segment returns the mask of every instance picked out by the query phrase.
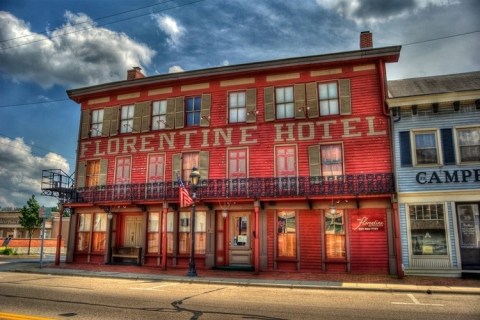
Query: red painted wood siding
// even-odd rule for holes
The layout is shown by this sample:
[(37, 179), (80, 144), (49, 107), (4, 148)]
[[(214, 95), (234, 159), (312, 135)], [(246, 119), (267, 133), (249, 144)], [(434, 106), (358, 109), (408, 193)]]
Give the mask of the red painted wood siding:
[(299, 223), (297, 232), (299, 232), (300, 252), (300, 267), (301, 271), (322, 271), (322, 253), (321, 220), (321, 210), (299, 210)]
[[(348, 210), (350, 254), (351, 270), (352, 273), (379, 273), (388, 274), (389, 269), (388, 262), (387, 226), (385, 209), (374, 209), (368, 208), (366, 209)], [(364, 217), (368, 217), (369, 221), (383, 221), (383, 231), (356, 231), (352, 229), (359, 224), (358, 220)]]
[[(180, 87), (185, 83), (177, 83), (172, 86), (173, 93), (148, 97), (147, 93), (152, 87), (140, 88), (140, 98), (118, 101), (116, 96), (128, 92), (112, 92), (108, 103), (89, 106), (86, 102), (82, 105), (82, 110), (103, 108), (149, 100), (158, 100), (178, 96), (191, 96), (209, 92), (212, 96), (210, 127), (187, 127), (183, 129), (152, 131), (143, 133), (123, 134), (106, 138), (101, 137), (79, 141), (79, 151), (83, 142), (88, 144), (80, 156), (79, 161), (102, 158), (108, 159), (108, 167), (107, 184), (114, 184), (115, 157), (132, 154), (131, 183), (145, 183), (147, 178), (147, 161), (149, 153), (164, 152), (166, 156), (165, 175), (167, 181), (172, 175), (172, 154), (184, 151), (194, 152), (199, 151), (210, 151), (209, 179), (225, 178), (227, 174), (227, 149), (234, 147), (249, 147), (249, 177), (263, 177), (274, 176), (274, 145), (297, 145), (298, 163), (298, 175), (309, 176), (308, 146), (319, 143), (344, 142), (344, 165), (346, 174), (376, 172), (391, 172), (390, 149), (390, 142), (388, 126), (388, 119), (382, 112), (379, 78), (376, 69), (353, 73), (351, 65), (342, 65), (344, 73), (336, 75), (311, 77), (308, 69), (294, 70), (300, 73), (299, 79), (266, 82), (266, 76), (261, 74), (241, 75), (255, 77), (255, 84), (237, 86), (221, 87), (219, 79), (204, 79), (210, 83), (210, 88), (196, 91), (181, 92)], [(264, 87), (271, 86), (292, 85), (296, 83), (320, 82), (347, 77), (351, 82), (352, 115), (344, 116), (339, 115), (299, 120), (294, 119), (265, 122), (263, 109)], [(258, 113), (256, 123), (228, 124), (228, 91), (257, 87), (257, 107)], [(298, 124), (313, 123), (315, 134), (314, 140), (298, 140)], [(286, 132), (292, 123), (295, 141), (288, 141), (286, 133), (280, 137), (285, 141), (274, 141), (276, 136), (276, 125), (283, 125), (282, 130)], [(232, 130), (231, 137), (232, 143), (227, 145), (221, 135), (218, 135), (219, 144), (215, 145), (215, 129), (225, 131)], [(256, 130), (247, 130), (250, 140), (257, 139), (255, 144), (240, 144), (242, 128), (256, 126)], [(171, 148), (165, 143), (160, 147), (160, 134), (175, 135), (175, 147)], [(323, 139), (323, 126), (316, 123), (322, 121), (336, 121), (330, 127), (331, 138)], [(345, 132), (344, 123), (350, 123), (352, 133), (360, 133), (362, 137), (342, 137)], [(118, 152), (108, 152), (107, 145), (109, 140), (118, 139)], [(184, 148), (187, 131), (197, 131), (190, 138), (190, 147)], [(125, 138), (127, 143), (136, 139), (135, 150), (125, 146)], [(381, 135), (368, 135), (373, 126), (376, 133), (385, 132)], [(203, 135), (208, 133), (207, 147), (204, 143)], [(142, 150), (142, 135), (147, 142)], [(309, 134), (305, 129), (303, 134)]]

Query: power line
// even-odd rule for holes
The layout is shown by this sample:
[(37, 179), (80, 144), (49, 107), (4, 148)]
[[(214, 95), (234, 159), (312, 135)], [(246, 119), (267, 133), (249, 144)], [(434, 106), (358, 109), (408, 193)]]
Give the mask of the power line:
[(21, 106), (39, 105), (44, 104), (48, 104), (53, 103), (70, 101), (70, 99), (61, 99), (57, 100), (52, 100), (44, 101), (32, 102), (15, 104), (7, 105), (1, 105), (0, 108), (16, 107)]
[[(100, 27), (116, 23), (130, 20), (155, 13), (161, 12), (186, 6), (205, 1), (206, 0), (197, 0), (186, 3), (167, 8), (156, 11), (138, 15), (131, 17), (118, 20), (111, 22), (96, 25), (80, 29), (70, 31), (70, 32), (65, 31), (64, 33), (55, 36), (51, 36), (46, 38), (35, 40), (21, 44), (14, 45), (0, 48), (0, 52), (5, 50), (19, 47), (35, 43), (41, 42), (55, 38), (64, 36), (79, 32), (84, 31), (90, 30), (97, 27)], [(37, 35), (36, 33), (32, 35)], [(165, 2), (160, 4), (167, 3)], [(166, 1), (169, 2), (171, 1)], [(87, 22), (82, 22), (85, 23)]]
[(438, 40), (442, 40), (455, 37), (471, 34), (477, 33), (480, 32), (480, 30), (473, 30), (475, 31), (471, 31), (459, 34), (452, 35), (441, 37), (425, 40), (418, 41), (404, 44), (401, 45), (403, 46), (407, 46), (429, 42)]

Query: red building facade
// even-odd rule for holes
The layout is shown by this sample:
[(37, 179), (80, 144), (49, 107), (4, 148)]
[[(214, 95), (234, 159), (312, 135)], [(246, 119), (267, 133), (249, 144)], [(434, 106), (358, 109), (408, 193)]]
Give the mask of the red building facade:
[(196, 191), (195, 240), (195, 261), (198, 268), (251, 268), (256, 271), (372, 272), (395, 273), (395, 221), (391, 201), (394, 192), (390, 140), (389, 118), (385, 111), (385, 63), (398, 61), (400, 47), (388, 47), (246, 64), (148, 77), (144, 77), (138, 69), (131, 70), (129, 80), (70, 90), (69, 97), (81, 105), (82, 115), (78, 146), (75, 194), (70, 204), (73, 210), (67, 262), (110, 263), (130, 259), (123, 248), (136, 248), (134, 260), (139, 264), (167, 268), (188, 267), (190, 248), (191, 207), (179, 207), (179, 176), (190, 192), (189, 177), (193, 167), (200, 169), (201, 181)]

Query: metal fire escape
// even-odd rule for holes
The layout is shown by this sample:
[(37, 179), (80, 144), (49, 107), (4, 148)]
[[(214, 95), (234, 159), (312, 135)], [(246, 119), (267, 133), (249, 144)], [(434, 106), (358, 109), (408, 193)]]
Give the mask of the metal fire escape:
[(47, 169), (42, 171), (42, 176), (41, 185), (42, 195), (46, 196), (50, 196), (58, 198), (63, 203), (67, 202), (72, 198), (74, 193), (73, 184), (74, 180), (72, 179), (73, 174), (70, 176), (60, 169)]

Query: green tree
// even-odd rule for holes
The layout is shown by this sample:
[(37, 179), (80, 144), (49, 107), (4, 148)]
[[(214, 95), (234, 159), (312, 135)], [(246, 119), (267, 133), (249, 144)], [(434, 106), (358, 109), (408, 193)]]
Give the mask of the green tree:
[(39, 215), (39, 211), (40, 207), (33, 194), (32, 197), (27, 201), (27, 205), (24, 205), (22, 209), (20, 209), (21, 217), (20, 215), (19, 223), (23, 228), (27, 230), (29, 238), (28, 255), (30, 255), (30, 251), (31, 243), (32, 236), (36, 229), (40, 227), (42, 223), (42, 219), (40, 219)]

